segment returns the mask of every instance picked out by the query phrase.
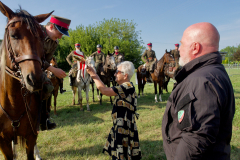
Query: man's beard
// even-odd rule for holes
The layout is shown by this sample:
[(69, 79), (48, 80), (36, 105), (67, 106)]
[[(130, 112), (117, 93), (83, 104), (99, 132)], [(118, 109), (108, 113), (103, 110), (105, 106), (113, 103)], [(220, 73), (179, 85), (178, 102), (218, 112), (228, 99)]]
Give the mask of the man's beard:
[(180, 56), (179, 61), (179, 65), (183, 67), (183, 66), (187, 64), (190, 60), (183, 60)]

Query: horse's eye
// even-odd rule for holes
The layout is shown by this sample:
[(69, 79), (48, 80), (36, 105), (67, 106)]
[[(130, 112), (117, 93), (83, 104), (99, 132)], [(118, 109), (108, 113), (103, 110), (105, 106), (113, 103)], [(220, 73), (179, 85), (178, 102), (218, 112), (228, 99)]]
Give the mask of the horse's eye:
[(11, 35), (11, 36), (13, 39), (17, 39), (19, 38), (15, 35)]

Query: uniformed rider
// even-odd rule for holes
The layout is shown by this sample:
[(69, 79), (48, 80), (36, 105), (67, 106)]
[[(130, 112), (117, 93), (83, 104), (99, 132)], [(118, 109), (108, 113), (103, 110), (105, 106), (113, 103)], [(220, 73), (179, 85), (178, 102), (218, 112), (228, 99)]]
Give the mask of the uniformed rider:
[(84, 57), (84, 52), (80, 51), (80, 47), (82, 46), (78, 43), (77, 44), (76, 42), (75, 47), (76, 50), (71, 52), (67, 57), (66, 59), (70, 66), (72, 66), (71, 70), (69, 71), (70, 85), (71, 86), (73, 86), (73, 83), (76, 77), (77, 73), (77, 60), (74, 55), (75, 55), (74, 52), (79, 51)]
[(119, 52), (119, 47), (117, 46), (114, 47), (114, 52), (111, 54), (113, 55), (115, 59), (115, 63), (118, 64), (122, 62), (123, 60), (124, 62), (124, 55), (123, 54)]
[[(58, 16), (52, 15), (50, 21), (51, 22), (48, 22), (46, 26), (41, 26), (43, 31), (45, 35), (44, 44), (44, 51), (45, 55), (44, 70), (47, 70), (51, 72), (59, 79), (60, 85), (60, 91), (62, 94), (65, 90), (62, 89), (63, 83), (63, 78), (66, 77), (66, 73), (61, 69), (60, 68), (56, 68), (50, 65), (50, 62), (58, 45), (58, 40), (56, 39), (61, 39), (63, 35), (65, 35), (69, 36), (68, 30), (71, 20), (64, 18)], [(51, 123), (49, 119), (50, 117), (50, 112), (47, 108), (46, 103), (46, 99), (48, 99), (52, 92), (54, 88), (51, 82), (46, 75), (45, 79), (45, 83), (43, 85), (43, 97), (42, 106), (41, 119), (40, 124), (41, 130), (48, 130), (53, 129), (57, 126), (56, 125), (55, 123)]]
[(98, 74), (100, 74), (100, 66), (103, 66), (105, 62), (105, 54), (101, 51), (102, 47), (101, 44), (98, 44), (97, 47), (97, 51), (91, 54), (90, 56), (95, 58), (95, 65), (97, 73)]
[(175, 67), (178, 68), (179, 66), (179, 60), (180, 56), (179, 49), (179, 44), (175, 44), (175, 49), (171, 51), (171, 53), (174, 58), (175, 62)]
[(152, 43), (148, 43), (147, 45), (148, 49), (147, 51), (146, 49), (142, 56), (142, 58), (141, 56), (142, 60), (146, 63), (146, 77), (149, 82), (150, 80), (149, 81), (150, 73), (153, 73), (154, 71), (154, 66), (156, 65), (154, 65), (157, 60), (155, 53), (154, 49), (153, 51), (152, 48)]

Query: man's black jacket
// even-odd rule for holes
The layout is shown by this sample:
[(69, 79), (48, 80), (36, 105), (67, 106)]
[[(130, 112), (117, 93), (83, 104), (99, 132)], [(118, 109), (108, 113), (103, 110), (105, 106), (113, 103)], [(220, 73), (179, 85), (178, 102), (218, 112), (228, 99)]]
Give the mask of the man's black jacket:
[(205, 160), (226, 160), (230, 159), (230, 142), (232, 134), (232, 122), (235, 111), (235, 100), (232, 85), (224, 66), (221, 64), (222, 60), (221, 55), (217, 52), (204, 55), (193, 60), (186, 64), (177, 74), (175, 78), (176, 79), (176, 83), (167, 103), (166, 110), (164, 114), (162, 125), (163, 146), (168, 160), (204, 159)]

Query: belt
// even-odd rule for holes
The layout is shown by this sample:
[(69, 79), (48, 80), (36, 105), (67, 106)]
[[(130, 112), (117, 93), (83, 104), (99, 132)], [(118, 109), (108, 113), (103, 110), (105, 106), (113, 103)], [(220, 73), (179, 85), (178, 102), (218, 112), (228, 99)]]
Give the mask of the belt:
[(150, 59), (154, 59), (151, 57), (147, 58)]

